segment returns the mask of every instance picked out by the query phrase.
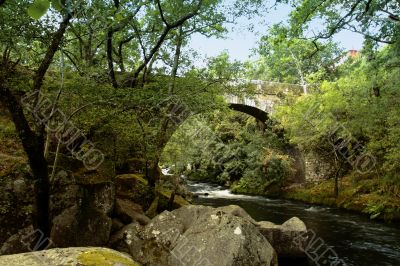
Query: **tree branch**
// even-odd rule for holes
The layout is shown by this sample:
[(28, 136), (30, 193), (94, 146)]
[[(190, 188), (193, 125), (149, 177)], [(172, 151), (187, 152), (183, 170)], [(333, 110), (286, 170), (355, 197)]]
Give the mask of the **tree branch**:
[(146, 66), (150, 61), (156, 52), (158, 51), (162, 44), (165, 40), (169, 32), (173, 29), (178, 27), (184, 23), (191, 18), (197, 15), (202, 5), (203, 1), (204, 0), (199, 0), (199, 1), (195, 9), (187, 14), (168, 26), (165, 27), (154, 47), (151, 49), (149, 55), (145, 58), (144, 59), (143, 63), (138, 67), (134, 73), (133, 78), (131, 83), (131, 87), (133, 87), (136, 85), (137, 79), (142, 70), (145, 69)]
[(73, 58), (70, 56), (73, 54), (66, 50), (63, 50), (64, 55), (69, 59), (72, 64), (78, 72), (80, 76), (83, 76), (84, 73), (82, 72)]
[(348, 25), (348, 27), (344, 29), (346, 29), (353, 32), (358, 33), (366, 37), (367, 38), (377, 42), (388, 44), (394, 44), (395, 42), (396, 41), (388, 40), (384, 40), (377, 37), (373, 36), (369, 34), (358, 30), (353, 26)]
[[(34, 78), (33, 87), (33, 91), (35, 91), (39, 92), (41, 88), (43, 83), (43, 79), (52, 61), (57, 50), (58, 50), (62, 40), (65, 32), (71, 19), (72, 19), (72, 14), (68, 13), (61, 23), (58, 29), (54, 34), (50, 45), (47, 50), (46, 54), (39, 67)], [(39, 98), (39, 93), (37, 93), (37, 98), (35, 104), (36, 104)]]
[(400, 17), (397, 15), (396, 15), (389, 11), (387, 10), (381, 9), (379, 10), (389, 15), (388, 16), (388, 17), (393, 20), (397, 22), (399, 22), (400, 21)]
[(164, 13), (161, 6), (160, 0), (155, 1), (157, 2), (157, 6), (162, 20), (167, 27), (170, 27), (170, 25), (167, 21), (164, 15)]
[(124, 64), (122, 51), (123, 49), (123, 45), (130, 42), (130, 41), (136, 36), (132, 35), (127, 38), (119, 42), (118, 47), (117, 56), (119, 57), (119, 61), (120, 67), (122, 72), (125, 72), (125, 69)]
[(361, 0), (357, 0), (352, 6), (349, 12), (339, 20), (336, 24), (333, 29), (331, 29), (328, 35), (329, 37), (327, 38), (330, 38), (339, 28), (344, 26), (347, 22), (344, 21), (349, 17), (352, 16), (357, 7), (362, 1)]

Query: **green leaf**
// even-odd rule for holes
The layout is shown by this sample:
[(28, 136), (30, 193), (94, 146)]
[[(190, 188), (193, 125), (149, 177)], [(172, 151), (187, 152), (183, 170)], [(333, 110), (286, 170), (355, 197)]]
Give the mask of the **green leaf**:
[(115, 14), (117, 15), (115, 16), (117, 21), (122, 21), (124, 19), (124, 15), (121, 13), (117, 13), (119, 14)]
[(52, 0), (51, 3), (53, 8), (60, 12), (64, 9), (63, 8), (62, 0)]
[(35, 1), (28, 9), (28, 15), (35, 19), (39, 19), (46, 13), (50, 6), (50, 2), (47, 0), (35, 0)]

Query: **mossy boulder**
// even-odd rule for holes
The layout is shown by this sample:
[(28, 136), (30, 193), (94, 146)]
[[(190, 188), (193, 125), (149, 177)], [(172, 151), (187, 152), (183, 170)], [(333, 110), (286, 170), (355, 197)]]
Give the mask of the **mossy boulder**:
[(71, 266), (75, 265), (88, 266), (141, 266), (129, 256), (111, 249), (96, 247), (85, 248), (79, 247), (75, 248), (66, 248), (62, 249), (58, 248), (41, 251), (4, 256), (0, 256), (0, 265), (37, 266), (47, 265), (58, 266)]
[[(159, 211), (162, 211), (166, 209), (169, 201), (171, 197), (172, 193), (172, 191), (168, 190), (160, 190), (159, 193), (160, 197), (160, 201), (158, 207)], [(182, 196), (175, 194), (174, 199), (172, 206), (172, 209), (177, 209), (184, 206), (190, 205), (190, 203), (185, 199)]]
[[(59, 153), (57, 159), (57, 171), (62, 170), (70, 172), (74, 172), (78, 170), (79, 169), (84, 167), (83, 162), (71, 156), (68, 156), (61, 153)], [(51, 152), (49, 152), (48, 162), (54, 162), (55, 158), (55, 153)]]
[(52, 181), (52, 186), (50, 200), (51, 213), (52, 218), (58, 215), (66, 209), (78, 205), (84, 205), (88, 207), (93, 208), (105, 214), (110, 214), (114, 208), (115, 194), (115, 188), (113, 180), (115, 175), (112, 166), (109, 161), (104, 161), (97, 170), (87, 170), (80, 161), (61, 154), (59, 156), (59, 162), (55, 177)]
[(138, 174), (125, 174), (123, 175), (119, 175), (115, 177), (116, 197), (123, 199), (127, 199), (139, 204), (145, 209), (149, 208), (150, 205), (154, 196), (154, 192), (152, 188), (148, 184), (147, 180), (142, 175)]

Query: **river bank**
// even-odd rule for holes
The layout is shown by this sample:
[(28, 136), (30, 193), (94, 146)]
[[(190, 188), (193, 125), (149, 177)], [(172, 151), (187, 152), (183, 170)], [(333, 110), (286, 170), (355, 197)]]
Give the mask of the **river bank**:
[(339, 194), (336, 199), (333, 195), (334, 184), (332, 180), (327, 180), (316, 183), (311, 183), (300, 186), (294, 186), (283, 189), (282, 198), (309, 203), (339, 208), (363, 214), (372, 219), (380, 220), (391, 223), (396, 223), (400, 222), (400, 198), (386, 192), (378, 179), (358, 179), (352, 176), (347, 176), (342, 178), (339, 187)]
[[(232, 193), (293, 200), (313, 204), (330, 207), (334, 207), (362, 214), (372, 219), (384, 221), (388, 223), (396, 223), (400, 222), (400, 195), (388, 184), (383, 180), (374, 176), (368, 176), (348, 175), (340, 179), (339, 184), (339, 194), (337, 198), (334, 197), (334, 180), (322, 180), (318, 182), (311, 182), (300, 184), (288, 184), (284, 185), (272, 182), (255, 180), (249, 180), (243, 178), (227, 186)], [(215, 182), (214, 178), (199, 178), (195, 174), (195, 178), (189, 177), (192, 181), (201, 182)]]

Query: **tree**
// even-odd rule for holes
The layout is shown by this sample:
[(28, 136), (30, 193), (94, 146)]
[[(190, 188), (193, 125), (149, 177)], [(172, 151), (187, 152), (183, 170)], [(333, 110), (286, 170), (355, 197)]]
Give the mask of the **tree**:
[(267, 35), (262, 36), (258, 50), (261, 57), (256, 68), (264, 68), (263, 79), (302, 85), (304, 93), (307, 93), (307, 84), (320, 82), (325, 79), (331, 79), (335, 77), (335, 70), (338, 59), (341, 54), (341, 51), (336, 43), (330, 42), (324, 44), (316, 41), (307, 40), (302, 38), (295, 38), (290, 36), (289, 29), (284, 26), (278, 25), (272, 26)]
[[(1, 69), (0, 82), (0, 101), (6, 106), (10, 113), (23, 146), (28, 158), (34, 181), (35, 192), (34, 213), (34, 226), (42, 232), (46, 239), (49, 235), (50, 231), (49, 210), (49, 193), (48, 164), (44, 154), (44, 147), (45, 129), (43, 124), (36, 120), (36, 129), (32, 128), (24, 112), (24, 108), (16, 95), (13, 94), (13, 88), (10, 82), (10, 78), (15, 74), (18, 63), (12, 62), (11, 54), (13, 47), (5, 46), (3, 59), (0, 65)], [(66, 30), (72, 17), (71, 13), (65, 11), (57, 29), (52, 35), (51, 40), (47, 47), (45, 54), (31, 79), (33, 84), (31, 89), (35, 94), (34, 98), (35, 108), (40, 99), (40, 91), (42, 87), (44, 77), (63, 39)], [(14, 10), (21, 13), (21, 9), (28, 7), (24, 4), (10, 6), (8, 11), (1, 9), (2, 16), (6, 15), (6, 12)], [(41, 242), (40, 248), (45, 248), (48, 242), (47, 241)]]

